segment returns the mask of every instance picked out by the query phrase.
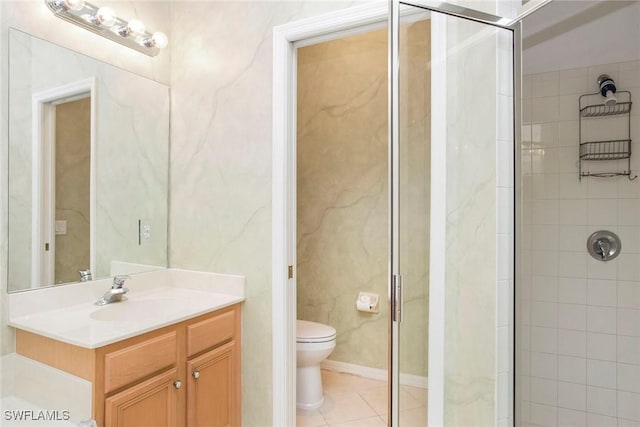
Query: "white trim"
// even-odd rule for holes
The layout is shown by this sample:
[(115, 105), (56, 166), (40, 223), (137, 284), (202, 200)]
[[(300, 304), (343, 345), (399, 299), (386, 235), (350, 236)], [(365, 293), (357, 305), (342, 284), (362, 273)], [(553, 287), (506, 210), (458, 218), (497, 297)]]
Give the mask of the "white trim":
[(273, 31), (273, 110), (272, 191), (272, 282), (273, 414), (272, 425), (296, 425), (295, 387), (296, 351), (295, 327), (296, 323), (296, 303), (295, 280), (288, 280), (287, 265), (295, 265), (295, 167), (295, 131), (295, 78), (295, 57), (294, 42), (374, 24), (387, 20), (387, 2), (373, 2), (275, 27)]
[(446, 107), (442, 108), (442, 100), (447, 100), (447, 54), (446, 43), (447, 17), (443, 15), (433, 14), (431, 21), (431, 49), (432, 55), (431, 68), (431, 168), (430, 256), (429, 299), (429, 342), (428, 363), (429, 369), (428, 426), (444, 426), (444, 379), (445, 357), (445, 285), (446, 253), (441, 250), (442, 242), (446, 242), (446, 160), (447, 122)]
[(336, 40), (372, 31), (386, 29), (387, 26), (387, 22), (374, 22), (376, 23), (364, 25), (354, 28), (350, 28), (312, 37), (306, 38), (302, 40), (294, 42), (294, 47), (299, 48)]
[[(38, 171), (34, 171), (34, 175), (39, 171), (39, 179), (38, 183), (45, 188), (39, 193), (41, 214), (39, 217), (42, 235), (40, 239), (40, 250), (42, 250), (42, 241), (49, 242), (49, 250), (47, 256), (41, 257), (41, 265), (39, 263), (40, 283), (53, 284), (55, 273), (55, 189), (56, 182), (55, 175), (55, 166), (56, 146), (50, 142), (55, 141), (56, 124), (55, 122), (56, 114), (55, 105), (49, 103), (42, 105), (42, 130), (40, 150), (42, 157), (40, 161), (41, 169)], [(42, 255), (42, 251), (37, 254)]]
[[(349, 374), (371, 379), (387, 382), (388, 380), (388, 370), (370, 367), (327, 359), (321, 363), (321, 368), (328, 371)], [(402, 373), (400, 375), (400, 384), (414, 387), (428, 389), (428, 377)]]
[(97, 81), (95, 77), (91, 79), (90, 132), (90, 222), (90, 270), (94, 275), (97, 274), (97, 253), (96, 249), (97, 241), (97, 160), (98, 155), (97, 148), (97, 140), (98, 98)]
[(389, 292), (390, 308), (388, 342), (388, 389), (389, 395), (387, 400), (388, 426), (399, 427), (400, 392), (398, 379), (400, 372), (400, 323), (402, 319), (402, 279), (400, 267), (400, 134), (399, 130), (400, 120), (400, 8), (399, 1), (390, 1), (388, 23), (388, 103), (388, 186), (389, 190), (388, 201), (389, 265)]
[[(42, 148), (47, 140), (52, 140), (51, 133), (54, 129), (50, 120), (46, 124), (45, 117), (53, 115), (50, 106), (83, 98), (89, 94), (91, 98), (91, 127), (90, 134), (91, 158), (90, 191), (90, 268), (95, 272), (95, 217), (96, 195), (95, 188), (96, 143), (97, 83), (95, 77), (92, 77), (36, 93), (32, 95), (32, 248), (31, 271), (31, 288), (41, 287), (42, 264), (43, 262), (41, 252), (44, 239), (43, 233), (48, 229), (43, 225), (45, 204), (42, 198), (43, 190), (43, 163)], [(50, 248), (54, 248), (54, 241), (50, 239)], [(53, 224), (49, 228), (53, 234)], [(47, 184), (51, 185), (50, 179)], [(51, 156), (47, 157), (52, 161)], [(46, 283), (50, 285), (54, 283)]]
[[(469, 19), (473, 21), (498, 27), (510, 29), (527, 16), (531, 14), (551, 2), (553, 0), (530, 0), (521, 6), (516, 12), (515, 16), (511, 17), (494, 15), (477, 9), (469, 8), (465, 7), (460, 4), (445, 2), (438, 0), (410, 0), (409, 5), (435, 11), (458, 18)], [(496, 9), (499, 13), (500, 6), (498, 3)], [(473, 6), (472, 1), (467, 6)]]

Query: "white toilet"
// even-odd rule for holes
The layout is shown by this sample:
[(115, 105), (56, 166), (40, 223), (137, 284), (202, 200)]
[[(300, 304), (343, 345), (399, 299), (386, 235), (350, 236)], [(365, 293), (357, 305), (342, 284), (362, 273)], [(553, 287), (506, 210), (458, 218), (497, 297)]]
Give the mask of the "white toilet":
[(319, 323), (301, 320), (297, 320), (297, 378), (296, 382), (297, 398), (297, 408), (305, 410), (313, 410), (321, 407), (324, 401), (320, 369), (320, 363), (328, 357), (335, 347), (336, 331), (333, 327)]

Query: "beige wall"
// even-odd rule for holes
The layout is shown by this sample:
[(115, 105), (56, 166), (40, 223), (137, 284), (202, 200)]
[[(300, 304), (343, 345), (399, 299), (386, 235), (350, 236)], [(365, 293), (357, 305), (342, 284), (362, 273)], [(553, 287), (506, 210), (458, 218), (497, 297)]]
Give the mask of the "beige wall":
[(91, 118), (91, 97), (78, 100), (61, 104), (56, 107), (56, 121), (55, 152), (56, 160), (55, 219), (67, 221), (67, 232), (63, 235), (55, 235), (55, 283), (78, 282), (78, 270), (90, 269), (90, 206), (89, 202), (91, 154), (90, 138)]
[(174, 45), (181, 48), (172, 50), (171, 84), (172, 88), (170, 246), (170, 262), (172, 267), (246, 275), (246, 299), (243, 308), (243, 424), (249, 426), (271, 425), (272, 415), (272, 312), (271, 253), (272, 50), (273, 26), (351, 6), (356, 2), (320, 2), (232, 1), (226, 2), (172, 2), (172, 36)]
[(511, 55), (513, 44), (510, 31), (493, 28), (474, 22), (448, 17), (444, 23), (446, 34), (446, 99), (441, 100), (446, 112), (446, 158), (434, 163), (434, 180), (437, 163), (439, 171), (446, 170), (446, 220), (443, 242), (438, 242), (445, 259), (445, 276), (441, 289), (444, 293), (444, 424), (453, 426), (480, 425), (511, 425), (512, 340), (513, 236), (513, 111)]
[[(337, 328), (337, 346), (329, 359), (386, 370), (387, 356), (388, 223), (387, 64), (387, 30), (380, 30), (298, 49), (298, 108), (297, 175), (298, 209), (297, 233), (298, 287), (298, 318), (325, 323)], [(426, 377), (427, 347), (429, 152), (429, 84), (430, 38), (428, 20), (403, 27), (403, 87), (408, 88), (403, 94), (402, 124), (403, 148), (403, 228), (402, 233), (407, 289), (403, 330), (402, 371)], [(380, 314), (361, 313), (354, 308), (359, 291), (378, 293), (382, 299)]]
[(428, 331), (430, 236), (431, 145), (431, 20), (414, 23), (401, 25), (400, 34), (400, 179), (400, 268), (403, 278), (403, 310), (400, 328), (400, 372), (427, 377), (428, 345)]

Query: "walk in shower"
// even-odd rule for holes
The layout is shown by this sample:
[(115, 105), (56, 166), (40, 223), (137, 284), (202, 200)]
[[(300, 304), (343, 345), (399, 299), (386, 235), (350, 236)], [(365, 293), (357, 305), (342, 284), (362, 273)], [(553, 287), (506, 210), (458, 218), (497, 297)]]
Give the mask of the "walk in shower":
[[(332, 325), (337, 329), (336, 347), (328, 361), (364, 364), (388, 372), (386, 424), (403, 425), (403, 396), (401, 384), (411, 376), (428, 376), (428, 421), (430, 425), (505, 425), (513, 421), (513, 352), (514, 168), (516, 73), (517, 20), (497, 17), (501, 3), (482, 13), (458, 7), (443, 13), (429, 4), (411, 5), (392, 1), (387, 11), (368, 12), (369, 21), (359, 16), (357, 26), (371, 25), (380, 29), (389, 17), (388, 119), (361, 119), (359, 128), (374, 128), (373, 137), (355, 131), (335, 141), (329, 139), (341, 133), (343, 128), (314, 124), (319, 118), (352, 114), (355, 104), (333, 101), (323, 107), (307, 86), (298, 86), (298, 100), (310, 100), (317, 113), (302, 113), (298, 118), (297, 138), (315, 135), (315, 143), (275, 147), (275, 159), (282, 155), (289, 167), (282, 177), (297, 177), (298, 188), (318, 188), (295, 202), (294, 185), (275, 179), (275, 222), (289, 224), (284, 231), (285, 242), (273, 247), (278, 259), (298, 268), (273, 271), (276, 283), (287, 277), (294, 282), (274, 291), (274, 331), (289, 330), (282, 339), (294, 341), (295, 310), (284, 311), (285, 327), (279, 328), (279, 301), (297, 301), (298, 312), (310, 320)], [(374, 221), (366, 215), (326, 234), (335, 219), (368, 198), (372, 207), (376, 198), (350, 190), (360, 184), (369, 190), (374, 187), (389, 197)], [(388, 287), (377, 290), (385, 303), (381, 319), (356, 313), (357, 287), (368, 286), (367, 279), (377, 287), (383, 279)], [(384, 246), (385, 231), (389, 236), (377, 262), (357, 261), (358, 253), (366, 252), (366, 246), (358, 244), (360, 237), (378, 235)], [(373, 170), (358, 171), (374, 150), (386, 147), (387, 178), (372, 178)], [(336, 29), (318, 29), (319, 40), (306, 40), (299, 28), (281, 28), (288, 40), (297, 40), (299, 49), (339, 37), (326, 36)], [(386, 337), (388, 342), (373, 346), (374, 352), (357, 354), (378, 327), (377, 338)], [(329, 172), (340, 168), (351, 176), (345, 191)], [(292, 347), (281, 357), (276, 335), (274, 360), (283, 360), (281, 372), (287, 372), (285, 357), (295, 357)], [(333, 91), (339, 100), (344, 94), (331, 85), (322, 93), (322, 100)], [(273, 390), (287, 389), (292, 383), (285, 375)], [(320, 256), (332, 260), (332, 268), (319, 267)], [(317, 85), (316, 65), (312, 64), (309, 80)], [(290, 218), (292, 200), (300, 216)], [(301, 52), (289, 59), (309, 61)], [(314, 162), (324, 155), (329, 160), (322, 166)], [(375, 228), (364, 234), (369, 220)], [(356, 104), (366, 107), (365, 95)], [(341, 15), (332, 22), (347, 22)], [(343, 24), (339, 29), (357, 32)], [(370, 137), (370, 146), (361, 143)], [(381, 268), (362, 268), (370, 264)], [(414, 38), (424, 33), (424, 40)]]
[(636, 149), (640, 136), (640, 114), (634, 103), (640, 95), (639, 4), (635, 2), (553, 2), (524, 21), (521, 171), (522, 177), (519, 273), (517, 277), (516, 354), (516, 402), (519, 414), (517, 426), (640, 426), (640, 180), (634, 178), (640, 171), (640, 159)]

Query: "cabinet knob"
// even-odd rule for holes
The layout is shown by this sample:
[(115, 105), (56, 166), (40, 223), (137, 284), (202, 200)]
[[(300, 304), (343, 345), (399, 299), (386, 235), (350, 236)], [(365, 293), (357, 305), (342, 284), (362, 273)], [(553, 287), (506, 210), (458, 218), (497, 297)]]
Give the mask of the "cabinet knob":
[(173, 384), (176, 389), (180, 389), (182, 385), (182, 382), (179, 380), (175, 380)]
[(200, 376), (200, 372), (198, 370), (194, 370), (192, 373), (192, 376), (196, 379), (198, 379)]

